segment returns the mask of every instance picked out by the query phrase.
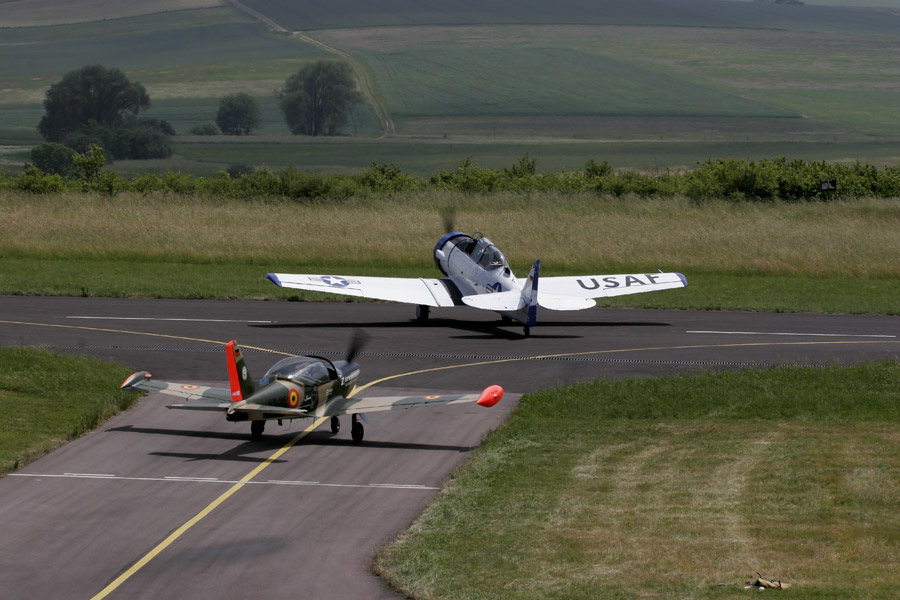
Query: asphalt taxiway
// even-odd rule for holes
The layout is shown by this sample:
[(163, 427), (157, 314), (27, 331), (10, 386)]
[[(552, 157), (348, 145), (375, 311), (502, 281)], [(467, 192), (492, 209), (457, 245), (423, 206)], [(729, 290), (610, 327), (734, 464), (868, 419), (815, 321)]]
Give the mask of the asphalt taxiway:
[(326, 425), (305, 434), (312, 421), (267, 426), (265, 440), (250, 442), (247, 424), (230, 424), (217, 414), (164, 410), (165, 399), (152, 395), (95, 431), (0, 480), (0, 530), (5, 540), (0, 551), (0, 586), (6, 598), (139, 598), (178, 597), (227, 599), (249, 597), (398, 598), (369, 568), (373, 553), (411, 523), (486, 432), (500, 424), (522, 394), (566, 382), (599, 378), (624, 378), (789, 364), (817, 366), (895, 359), (900, 355), (900, 317), (603, 309), (566, 313), (543, 311), (529, 338), (516, 325), (503, 325), (493, 315), (465, 308), (434, 311), (430, 324), (415, 325), (412, 307), (390, 304), (234, 302), (121, 299), (0, 297), (0, 345), (38, 346), (120, 362), (164, 380), (211, 383), (226, 380), (223, 344), (236, 338), (257, 378), (284, 354), (316, 354), (341, 359), (357, 330), (365, 331), (369, 341), (356, 360), (362, 365), (361, 383), (377, 382), (362, 393), (475, 391), (495, 382), (505, 387), (508, 396), (492, 410), (470, 405), (374, 414), (362, 445), (351, 443), (348, 426), (333, 436)]

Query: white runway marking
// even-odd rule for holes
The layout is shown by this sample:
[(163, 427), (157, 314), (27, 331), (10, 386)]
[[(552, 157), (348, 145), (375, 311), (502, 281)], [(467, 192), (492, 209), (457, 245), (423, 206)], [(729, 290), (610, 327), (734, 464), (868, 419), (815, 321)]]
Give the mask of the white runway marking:
[[(100, 479), (107, 480), (175, 482), (214, 483), (234, 485), (242, 482), (237, 480), (222, 480), (217, 478), (185, 477), (168, 476), (164, 477), (136, 477), (120, 476), (109, 474), (87, 474), (75, 473), (53, 474), (23, 473), (12, 473), (8, 475), (14, 477)], [(307, 481), (269, 480), (267, 481), (253, 481), (243, 482), (249, 485), (283, 485), (350, 488), (413, 490), (439, 490), (439, 487), (411, 484), (393, 484), (385, 483), (353, 484), (327, 483)]]
[(785, 336), (802, 336), (825, 337), (851, 337), (874, 338), (895, 338), (898, 336), (892, 335), (866, 334), (817, 333), (787, 332), (759, 332), (737, 331), (688, 331), (685, 333), (702, 334), (748, 335), (762, 335)]
[(217, 319), (187, 318), (168, 318), (146, 317), (126, 317), (104, 316), (67, 316), (64, 318), (71, 319), (94, 320), (111, 320), (134, 321), (164, 321), (187, 322), (231, 323), (244, 323), (271, 324), (275, 321), (265, 320), (239, 320)]

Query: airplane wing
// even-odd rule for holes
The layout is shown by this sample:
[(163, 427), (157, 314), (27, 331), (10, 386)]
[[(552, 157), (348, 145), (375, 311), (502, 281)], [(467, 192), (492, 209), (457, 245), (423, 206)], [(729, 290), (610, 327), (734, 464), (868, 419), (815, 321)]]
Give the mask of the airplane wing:
[[(682, 273), (652, 273), (650, 274), (630, 274), (553, 277), (542, 277), (539, 293), (539, 303), (547, 308), (558, 310), (571, 310), (579, 308), (556, 308), (554, 304), (560, 304), (560, 300), (565, 297), (588, 299), (609, 297), (687, 287), (687, 280)], [(547, 302), (543, 301), (545, 293)], [(590, 305), (580, 307), (585, 308)]]
[(218, 388), (177, 383), (164, 382), (151, 379), (150, 373), (142, 371), (133, 374), (122, 383), (121, 389), (132, 390), (137, 389), (177, 396), (190, 400), (206, 401), (206, 403), (199, 402), (190, 406), (203, 410), (202, 406), (207, 405), (209, 410), (214, 406), (226, 409), (230, 407), (230, 390), (223, 388)]
[(436, 307), (450, 307), (460, 305), (459, 294), (451, 283), (441, 279), (376, 277), (300, 274), (268, 273), (267, 278), (280, 287), (300, 289), (317, 292), (323, 292)]
[(333, 416), (371, 412), (406, 409), (431, 406), (476, 402), (482, 406), (489, 407), (499, 402), (503, 395), (503, 388), (497, 385), (492, 385), (479, 394), (471, 394), (408, 396), (356, 398), (349, 398), (335, 411), (328, 410), (328, 415)]
[(143, 390), (176, 396), (187, 399), (188, 403), (167, 404), (167, 408), (173, 409), (246, 413), (251, 416), (267, 419), (280, 418), (294, 418), (306, 416), (307, 411), (303, 409), (295, 409), (242, 402), (230, 402), (231, 393), (229, 389), (159, 381), (153, 380), (148, 372), (142, 371), (134, 374), (125, 380), (121, 388), (127, 390)]

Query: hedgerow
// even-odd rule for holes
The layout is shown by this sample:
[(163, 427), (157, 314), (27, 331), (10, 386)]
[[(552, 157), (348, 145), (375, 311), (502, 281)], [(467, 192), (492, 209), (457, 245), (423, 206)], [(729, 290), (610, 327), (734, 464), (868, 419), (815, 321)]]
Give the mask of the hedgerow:
[(703, 161), (693, 170), (656, 173), (628, 170), (615, 171), (607, 162), (587, 161), (582, 171), (537, 172), (537, 159), (526, 154), (509, 167), (498, 170), (475, 166), (471, 158), (464, 159), (455, 169), (439, 171), (424, 179), (405, 173), (397, 165), (373, 163), (360, 173), (352, 175), (306, 172), (291, 166), (277, 173), (266, 168), (223, 171), (209, 178), (171, 171), (161, 174), (144, 173), (127, 179), (106, 168), (102, 149), (93, 145), (84, 154), (74, 153), (74, 167), (62, 173), (45, 173), (36, 166), (27, 166), (20, 175), (0, 176), (0, 189), (40, 194), (74, 191), (91, 191), (114, 195), (120, 192), (159, 193), (237, 198), (280, 198), (298, 200), (335, 199), (428, 189), (437, 189), (473, 193), (512, 192), (516, 193), (551, 192), (570, 194), (591, 192), (615, 196), (633, 195), (662, 197), (685, 196), (694, 200), (719, 199), (760, 202), (776, 201), (797, 202), (856, 197), (900, 197), (900, 166), (878, 168), (870, 164), (858, 163), (848, 165), (781, 157), (757, 161), (722, 159)]

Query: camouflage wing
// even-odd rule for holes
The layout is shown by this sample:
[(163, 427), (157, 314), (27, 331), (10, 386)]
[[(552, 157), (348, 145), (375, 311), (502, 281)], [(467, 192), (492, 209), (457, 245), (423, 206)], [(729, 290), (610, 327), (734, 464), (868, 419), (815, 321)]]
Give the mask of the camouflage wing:
[(231, 402), (231, 393), (229, 389), (158, 381), (153, 380), (148, 372), (143, 371), (133, 374), (122, 384), (121, 388), (127, 390), (142, 390), (171, 395), (187, 399), (190, 403), (168, 404), (167, 409), (202, 410), (235, 413), (246, 413), (249, 420), (266, 419), (297, 418), (306, 416), (307, 410), (248, 403), (243, 401), (237, 402)]
[(482, 406), (489, 407), (494, 405), (502, 398), (503, 390), (499, 385), (492, 385), (480, 393), (445, 395), (436, 394), (432, 395), (384, 397), (352, 398), (347, 399), (334, 411), (329, 410), (328, 414), (332, 416), (392, 410), (401, 410), (414, 408), (475, 402)]
[(142, 390), (171, 395), (187, 399), (189, 401), (198, 401), (188, 404), (177, 404), (167, 405), (168, 408), (176, 408), (194, 410), (209, 410), (226, 411), (231, 408), (230, 393), (229, 389), (158, 381), (153, 380), (149, 372), (143, 371), (135, 373), (125, 380), (121, 387), (125, 390)]

